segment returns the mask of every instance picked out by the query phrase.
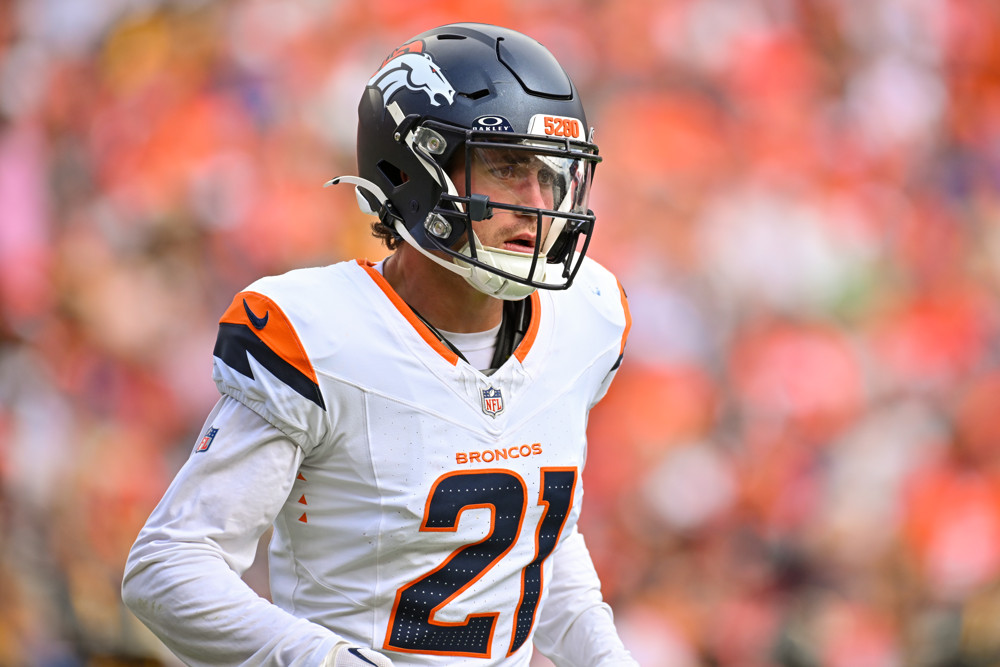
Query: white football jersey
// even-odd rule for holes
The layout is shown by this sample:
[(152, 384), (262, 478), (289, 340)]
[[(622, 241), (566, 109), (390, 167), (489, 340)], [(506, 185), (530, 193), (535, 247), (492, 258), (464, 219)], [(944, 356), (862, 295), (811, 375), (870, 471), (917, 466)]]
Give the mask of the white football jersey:
[(410, 310), (371, 263), (358, 261), (301, 270), (259, 280), (237, 295), (222, 318), (214, 360), (214, 378), (220, 391), (248, 406), (292, 439), (304, 453), (293, 488), (275, 521), (270, 556), (271, 591), (276, 605), (327, 628), (353, 643), (381, 650), (397, 664), (431, 665), (448, 655), (450, 664), (527, 665), (538, 613), (546, 598), (555, 545), (575, 532), (582, 498), (581, 476), (585, 462), (587, 413), (606, 391), (623, 353), (630, 322), (625, 295), (613, 274), (586, 259), (571, 289), (532, 294), (530, 327), (510, 359), (488, 377), (451, 352)]

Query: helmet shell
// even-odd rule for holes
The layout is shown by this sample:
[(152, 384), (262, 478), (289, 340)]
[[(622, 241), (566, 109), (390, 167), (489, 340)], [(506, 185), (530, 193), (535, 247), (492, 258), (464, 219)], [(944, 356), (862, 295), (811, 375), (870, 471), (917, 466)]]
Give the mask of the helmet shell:
[[(444, 186), (402, 140), (408, 130), (430, 119), (455, 127), (455, 133), (442, 132), (447, 144), (433, 159), (445, 169), (465, 141), (463, 130), (475, 129), (527, 133), (531, 119), (540, 114), (578, 119), (584, 128), (588, 127), (577, 89), (555, 57), (537, 41), (514, 30), (486, 24), (462, 23), (441, 26), (417, 35), (392, 52), (368, 83), (360, 102), (357, 144), (358, 175), (377, 185), (387, 195), (396, 216), (400, 217), (415, 239), (428, 248), (423, 222), (438, 203)], [(446, 243), (453, 243), (465, 233), (458, 224)]]

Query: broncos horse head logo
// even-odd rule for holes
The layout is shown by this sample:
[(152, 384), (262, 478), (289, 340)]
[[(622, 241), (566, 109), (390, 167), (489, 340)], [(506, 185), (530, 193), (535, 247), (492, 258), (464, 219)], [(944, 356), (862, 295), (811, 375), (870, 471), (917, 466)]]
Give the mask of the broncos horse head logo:
[(390, 58), (369, 81), (368, 85), (376, 86), (381, 90), (385, 103), (389, 102), (393, 95), (403, 88), (424, 92), (428, 97), (431, 105), (440, 106), (443, 100), (449, 105), (453, 103), (455, 94), (454, 88), (444, 76), (429, 54), (417, 52), (403, 52)]

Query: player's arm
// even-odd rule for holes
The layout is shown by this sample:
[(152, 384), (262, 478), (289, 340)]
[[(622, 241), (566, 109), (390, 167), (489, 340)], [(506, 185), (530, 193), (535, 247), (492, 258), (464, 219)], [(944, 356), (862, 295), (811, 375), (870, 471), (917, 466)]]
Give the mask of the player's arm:
[(296, 617), (259, 596), (239, 577), (252, 564), (259, 538), (270, 525), (289, 493), (303, 455), (300, 448), (264, 419), (232, 398), (226, 397), (219, 401), (205, 425), (219, 429), (207, 450), (193, 452), (142, 529), (128, 557), (122, 590), (124, 602), (187, 665), (321, 665), (341, 639), (328, 629)]
[(598, 576), (582, 535), (574, 529), (560, 544), (552, 555), (553, 569), (549, 585), (549, 595), (540, 612), (534, 642), (537, 649), (559, 667), (591, 667), (617, 665), (637, 665), (619, 637), (613, 621), (612, 609), (603, 600)]

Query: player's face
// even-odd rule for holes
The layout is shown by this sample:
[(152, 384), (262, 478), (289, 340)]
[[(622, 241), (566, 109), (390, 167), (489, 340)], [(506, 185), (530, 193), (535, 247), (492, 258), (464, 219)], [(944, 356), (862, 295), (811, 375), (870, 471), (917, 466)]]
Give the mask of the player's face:
[[(538, 155), (528, 151), (499, 146), (495, 148), (477, 148), (473, 150), (470, 177), (471, 192), (488, 196), (491, 202), (510, 204), (547, 210), (556, 209), (562, 203), (567, 187), (567, 176), (558, 159)], [(542, 216), (542, 225), (539, 231), (537, 214), (494, 208), (491, 218), (473, 222), (473, 229), (484, 246), (520, 253), (533, 254), (536, 244), (543, 243), (553, 220), (550, 216)], [(452, 177), (460, 195), (466, 195), (465, 163), (464, 155), (452, 171)]]

